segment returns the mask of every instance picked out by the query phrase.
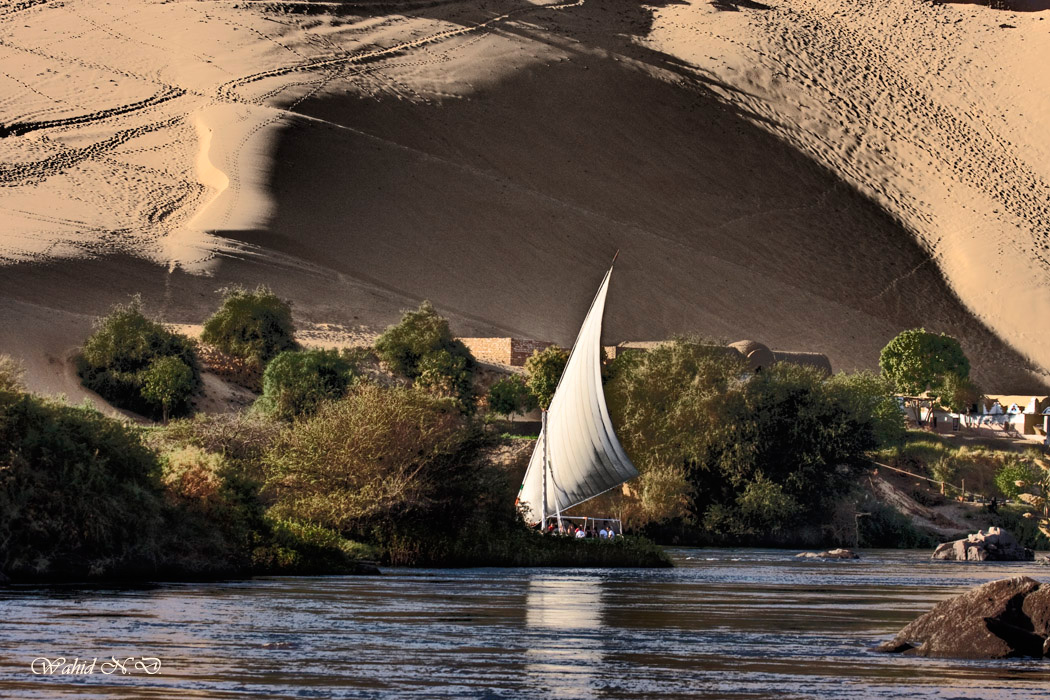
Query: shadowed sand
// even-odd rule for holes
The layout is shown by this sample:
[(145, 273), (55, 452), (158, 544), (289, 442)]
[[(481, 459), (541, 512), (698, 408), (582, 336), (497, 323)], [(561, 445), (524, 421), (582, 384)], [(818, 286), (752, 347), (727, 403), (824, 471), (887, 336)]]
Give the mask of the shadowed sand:
[[(1045, 98), (1028, 96), (1007, 73), (994, 88), (962, 81), (986, 77), (985, 68), (946, 57), (924, 78), (924, 55), (905, 62), (900, 47), (940, 31), (946, 51), (972, 38), (996, 58), (1012, 48), (1038, 59), (1049, 45), (1037, 11), (1007, 15), (979, 7), (863, 2), (848, 19), (822, 0), (778, 7), (759, 3), (640, 5), (619, 0), (538, 6), (519, 2), (403, 4), (367, 8), (346, 3), (266, 3), (245, 8), (223, 3), (130, 4), (121, 10), (87, 0), (72, 6), (44, 4), (0, 17), (0, 52), (11, 91), (1, 99), (0, 255), (11, 263), (0, 270), (0, 351), (27, 357), (34, 386), (76, 393), (67, 371), (46, 359), (65, 356), (89, 331), (91, 317), (136, 291), (167, 321), (197, 324), (217, 305), (216, 289), (228, 283), (267, 283), (292, 300), (302, 321), (382, 330), (404, 308), (430, 297), (463, 335), (501, 333), (570, 342), (596, 283), (616, 248), (621, 251), (606, 314), (606, 340), (661, 338), (688, 331), (728, 340), (750, 337), (776, 347), (827, 352), (837, 370), (876, 366), (879, 349), (900, 330), (919, 325), (961, 337), (981, 382), (999, 391), (1033, 391), (1050, 362), (1043, 312), (1050, 308), (1045, 253), (1048, 136), (1002, 105), (1046, 116)], [(996, 28), (1006, 19), (1027, 29), (1028, 45)], [(57, 66), (73, 75), (36, 75)]]

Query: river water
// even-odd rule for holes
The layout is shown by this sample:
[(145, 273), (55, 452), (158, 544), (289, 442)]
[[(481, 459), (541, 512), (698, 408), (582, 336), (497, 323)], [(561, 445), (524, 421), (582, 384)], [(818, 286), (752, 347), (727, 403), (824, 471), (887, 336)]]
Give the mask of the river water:
[[(1050, 699), (1050, 660), (960, 661), (889, 656), (870, 650), (937, 602), (982, 582), (1024, 573), (1050, 583), (1050, 568), (1030, 563), (973, 564), (929, 561), (927, 551), (863, 551), (861, 561), (806, 561), (780, 550), (672, 550), (677, 568), (660, 570), (475, 569), (441, 570), (390, 570), (377, 577), (292, 577), (217, 583), (164, 584), (135, 588), (0, 588), (0, 698), (244, 698), (267, 697), (324, 698), (899, 698)], [(96, 663), (81, 675), (33, 674), (34, 658)], [(132, 658), (123, 674), (111, 659)]]

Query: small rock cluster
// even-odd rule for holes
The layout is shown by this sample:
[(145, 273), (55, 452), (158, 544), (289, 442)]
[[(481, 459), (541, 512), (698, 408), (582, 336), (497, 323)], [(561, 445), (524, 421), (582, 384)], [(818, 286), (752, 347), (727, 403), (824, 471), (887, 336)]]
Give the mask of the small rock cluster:
[(970, 534), (967, 538), (941, 544), (935, 550), (932, 556), (934, 560), (975, 561), (1034, 561), (1034, 551), (1020, 545), (1010, 533), (997, 527), (990, 527), (985, 531), (979, 531), (974, 534)]
[(879, 645), (877, 651), (932, 657), (996, 659), (1011, 657), (1050, 657), (1050, 584), (1042, 584), (1026, 576), (988, 582), (959, 596), (938, 603), (934, 608), (905, 627), (892, 640)]
[(803, 552), (796, 555), (796, 557), (807, 558), (834, 559), (859, 559), (859, 555), (847, 549), (839, 548), (818, 553), (810, 552)]

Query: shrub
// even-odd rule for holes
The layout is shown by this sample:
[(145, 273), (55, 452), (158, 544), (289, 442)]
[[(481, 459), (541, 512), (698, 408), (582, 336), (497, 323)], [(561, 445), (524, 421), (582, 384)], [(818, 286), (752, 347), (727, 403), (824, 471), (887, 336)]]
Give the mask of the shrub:
[(21, 363), (10, 356), (5, 354), (0, 354), (0, 393), (20, 392), (24, 390), (24, 377), (25, 371), (24, 367)]
[(321, 574), (356, 573), (360, 571), (360, 560), (377, 560), (378, 555), (375, 549), (367, 545), (349, 540), (332, 530), (318, 525), (290, 520), (268, 520), (272, 541), (253, 550), (253, 569), (258, 573), (298, 574), (302, 575)]
[(264, 478), (260, 465), (282, 430), (283, 425), (266, 414), (252, 411), (239, 413), (209, 415), (199, 414), (191, 418), (171, 422), (161, 430), (150, 432), (150, 444), (160, 451), (173, 451), (185, 446), (196, 446), (208, 452), (220, 454), (226, 462), (240, 477), (261, 482)]
[(177, 357), (168, 356), (155, 359), (141, 375), (142, 385), (141, 394), (144, 399), (162, 407), (162, 419), (167, 422), (170, 408), (186, 404), (198, 386), (199, 378), (195, 376), (191, 367)]
[(904, 417), (898, 406), (894, 393), (892, 383), (886, 378), (867, 371), (852, 373), (840, 373), (830, 378), (827, 383), (827, 390), (836, 402), (848, 412), (850, 420), (859, 428), (870, 432), (877, 446), (882, 448), (903, 445), (906, 434)]
[(723, 535), (765, 542), (782, 539), (788, 531), (820, 529), (831, 517), (839, 500), (849, 493), (856, 474), (865, 464), (867, 451), (902, 437), (901, 420), (885, 381), (868, 373), (827, 378), (812, 369), (785, 363), (776, 364), (757, 373), (749, 373), (739, 359), (699, 341), (677, 340), (618, 367), (607, 387), (611, 416), (626, 450), (643, 475), (639, 482), (645, 502), (649, 473), (682, 474), (689, 488), (677, 487), (688, 500), (688, 507), (677, 512), (664, 506), (675, 499), (649, 499), (655, 506), (643, 508), (643, 516), (664, 520), (669, 514), (682, 523), (701, 522), (709, 535)]
[(489, 408), (494, 412), (508, 417), (514, 413), (524, 414), (534, 410), (538, 404), (536, 397), (532, 394), (521, 375), (512, 375), (501, 379), (493, 384), (488, 395)]
[(83, 578), (115, 572), (148, 569), (156, 565), (163, 553), (161, 542), (162, 508), (157, 481), (158, 464), (154, 456), (141, 442), (136, 432), (88, 407), (73, 407), (18, 392), (0, 392), (0, 551), (0, 569), (10, 575), (25, 578)]
[(297, 416), (313, 414), (323, 401), (335, 399), (344, 395), (355, 375), (354, 366), (346, 357), (333, 350), (283, 351), (268, 364), (263, 376), (263, 393), (258, 402), (260, 408), (283, 420), (291, 420)]
[(896, 548), (909, 549), (934, 547), (938, 543), (938, 539), (928, 532), (917, 529), (910, 518), (889, 506), (876, 501), (872, 501), (864, 505), (868, 515), (857, 520), (858, 546), (872, 548)]
[(468, 412), (473, 409), (474, 399), (472, 386), (476, 363), (468, 348), (453, 337), (447, 320), (438, 314), (429, 301), (424, 301), (417, 310), (405, 312), (398, 324), (389, 327), (375, 342), (375, 351), (381, 361), (394, 373), (416, 381), (419, 386), (437, 393), (457, 397)]
[(950, 455), (944, 455), (937, 458), (930, 466), (930, 471), (933, 477), (940, 482), (949, 483), (953, 483), (960, 470), (958, 461)]
[[(1041, 471), (1034, 463), (1019, 456), (1011, 455), (995, 474), (995, 484), (1004, 496), (1011, 499), (1017, 498), (1019, 494), (1026, 491), (1028, 487), (1041, 481), (1042, 477)], [(1016, 482), (1023, 482), (1020, 486)]]
[(539, 406), (546, 410), (550, 405), (557, 387), (558, 383), (568, 361), (568, 353), (562, 348), (552, 344), (542, 351), (534, 351), (533, 355), (526, 361), (525, 367), (527, 387), (536, 398)]
[(115, 306), (108, 315), (97, 320), (95, 332), (88, 338), (77, 361), (79, 375), (85, 387), (94, 391), (116, 406), (154, 417), (187, 413), (191, 407), (191, 397), (201, 386), (199, 362), (193, 344), (188, 338), (172, 332), (159, 323), (148, 318), (142, 312), (140, 303), (137, 299), (126, 305)]
[(228, 354), (251, 361), (262, 367), (282, 351), (297, 349), (290, 302), (279, 298), (265, 286), (261, 286), (252, 291), (236, 288), (223, 290), (223, 303), (219, 310), (206, 320), (201, 337), (202, 341), (214, 346)]
[(314, 416), (300, 420), (284, 432), (268, 456), (269, 488), (276, 503), (270, 514), (276, 518), (316, 524), (355, 539), (371, 535), (375, 525), (389, 526), (404, 519), (425, 518), (441, 507), (469, 503), (463, 481), (471, 476), (467, 464), (471, 456), (467, 449), (471, 434), (468, 426), (453, 402), (406, 388), (384, 388), (364, 383), (354, 389), (341, 401), (323, 404)]

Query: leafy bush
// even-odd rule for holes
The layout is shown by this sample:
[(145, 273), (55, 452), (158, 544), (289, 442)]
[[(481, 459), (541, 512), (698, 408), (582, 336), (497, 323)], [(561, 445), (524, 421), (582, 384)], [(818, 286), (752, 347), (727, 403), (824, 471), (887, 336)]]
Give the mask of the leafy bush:
[(85, 387), (94, 391), (116, 406), (154, 417), (185, 413), (190, 410), (192, 397), (201, 387), (200, 370), (196, 352), (190, 340), (165, 328), (142, 313), (140, 302), (136, 299), (126, 305), (115, 306), (108, 315), (97, 320), (95, 332), (88, 338), (77, 360), (78, 373)]
[(5, 354), (0, 354), (0, 393), (11, 392), (21, 392), (24, 388), (24, 377), (25, 371), (24, 367), (21, 363), (10, 356)]
[(214, 346), (228, 354), (251, 361), (262, 367), (281, 352), (296, 349), (298, 345), (294, 339), (295, 328), (293, 322), (290, 302), (281, 299), (264, 285), (252, 291), (236, 288), (224, 290), (222, 307), (205, 322), (201, 337), (202, 341)]
[(536, 398), (539, 406), (545, 410), (548, 408), (556, 390), (559, 381), (568, 361), (568, 352), (556, 345), (550, 345), (542, 351), (534, 351), (533, 355), (527, 359), (525, 364), (526, 380), (527, 387)]
[(524, 414), (534, 410), (538, 404), (536, 397), (531, 392), (522, 377), (518, 375), (513, 375), (501, 379), (494, 383), (490, 389), (488, 396), (489, 407), (491, 411), (506, 416), (517, 413)]
[(419, 386), (438, 393), (459, 398), (465, 411), (472, 412), (474, 404), (473, 384), (476, 362), (465, 345), (453, 337), (447, 320), (438, 314), (429, 301), (424, 301), (416, 311), (405, 312), (400, 322), (388, 328), (375, 342), (375, 351), (382, 362), (394, 373), (416, 381)]
[(310, 523), (334, 530), (353, 539), (368, 539), (376, 525), (388, 528), (401, 520), (431, 517), (436, 510), (472, 502), (463, 495), (471, 492), (466, 483), (470, 478), (471, 431), (454, 402), (404, 388), (386, 388), (365, 384), (355, 387), (344, 400), (323, 404), (314, 416), (298, 421), (284, 432), (268, 456), (270, 489), (276, 502), (270, 514), (278, 519)]
[(323, 401), (339, 398), (345, 394), (355, 375), (354, 366), (346, 357), (333, 350), (283, 351), (268, 364), (263, 376), (263, 393), (258, 402), (259, 407), (280, 419), (291, 420), (297, 416), (313, 414)]
[(840, 373), (828, 379), (826, 388), (836, 403), (848, 412), (848, 419), (862, 429), (870, 430), (877, 446), (881, 448), (899, 446), (903, 444), (906, 434), (905, 420), (896, 400), (892, 383), (886, 378), (867, 371), (861, 371), (852, 374)]
[(349, 540), (332, 530), (318, 525), (290, 520), (269, 520), (269, 526), (272, 536), (271, 541), (253, 550), (253, 570), (260, 573), (295, 574), (299, 575), (357, 573), (362, 572), (361, 561), (375, 560), (379, 557), (375, 549), (367, 545)]
[(857, 530), (859, 537), (858, 546), (872, 548), (900, 548), (904, 549), (929, 548), (936, 546), (938, 539), (930, 533), (917, 529), (909, 518), (887, 505), (873, 501), (865, 506), (869, 514), (857, 520)]
[(941, 482), (948, 483), (953, 483), (960, 471), (958, 461), (953, 457), (949, 455), (944, 455), (937, 458), (930, 466), (930, 472), (935, 479)]
[(841, 375), (828, 379), (809, 368), (780, 362), (758, 373), (748, 373), (739, 359), (702, 342), (680, 340), (657, 348), (617, 370), (607, 387), (610, 411), (626, 450), (640, 470), (643, 495), (649, 473), (682, 474), (690, 487), (678, 491), (687, 495), (688, 506), (675, 511), (647, 506), (643, 515), (653, 519), (675, 518), (702, 523), (706, 533), (762, 542), (793, 529), (823, 527), (866, 460), (866, 451), (902, 436), (899, 413), (884, 381), (871, 374)]
[[(1001, 493), (1007, 498), (1014, 499), (1021, 493), (1026, 491), (1028, 486), (1040, 483), (1042, 476), (1041, 470), (1032, 462), (1020, 456), (1011, 456), (999, 469), (995, 476), (995, 483)], [(1020, 486), (1016, 482), (1023, 482)]]
[(162, 418), (166, 423), (171, 407), (186, 404), (199, 385), (199, 377), (195, 376), (192, 368), (179, 358), (169, 356), (155, 359), (141, 375), (142, 385), (141, 394), (144, 399), (162, 407)]
[(118, 571), (145, 570), (155, 566), (161, 557), (162, 507), (157, 480), (158, 462), (132, 430), (88, 407), (73, 407), (14, 391), (0, 391), (0, 451), (3, 466), (0, 470), (0, 569), (10, 575), (25, 578), (84, 578)]

